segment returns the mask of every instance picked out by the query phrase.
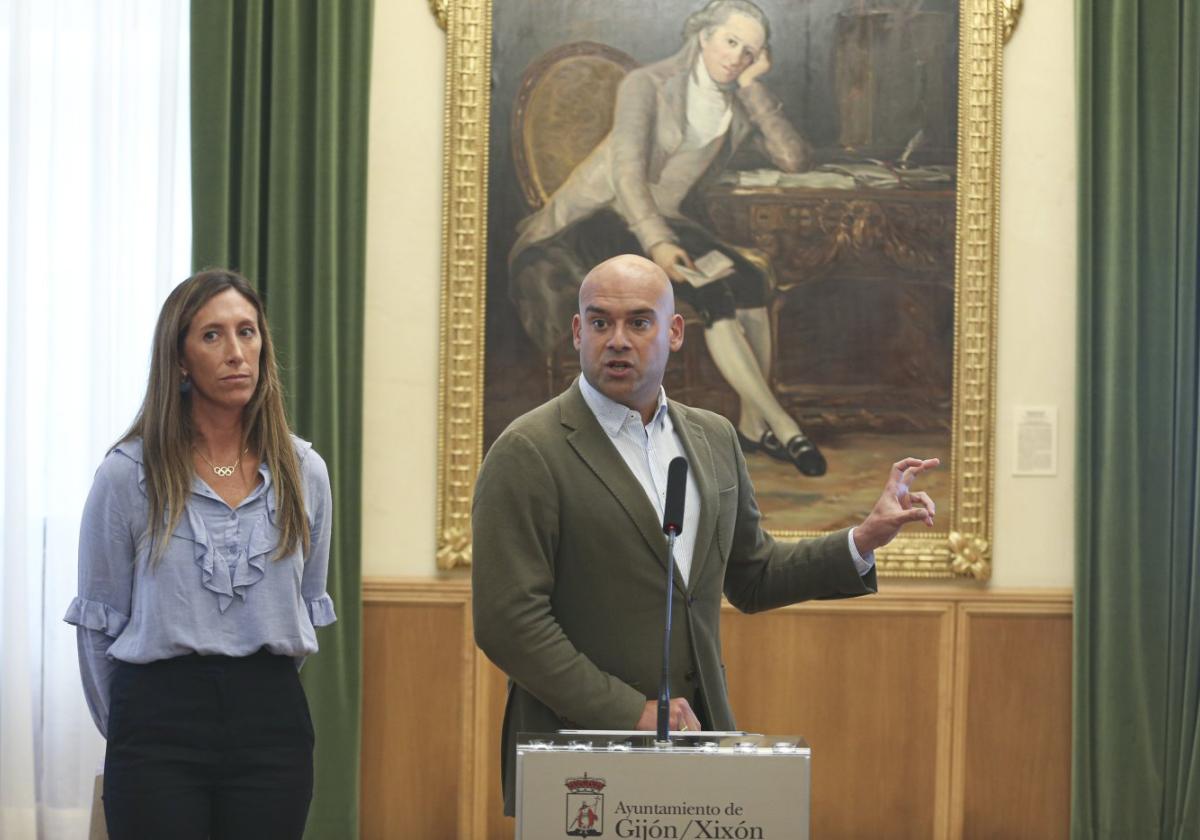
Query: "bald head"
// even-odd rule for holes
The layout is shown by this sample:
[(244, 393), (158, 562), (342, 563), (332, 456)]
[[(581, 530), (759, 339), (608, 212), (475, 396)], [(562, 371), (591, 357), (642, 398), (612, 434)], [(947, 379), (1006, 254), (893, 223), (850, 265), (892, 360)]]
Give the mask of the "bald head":
[(579, 289), (579, 312), (583, 316), (590, 300), (597, 295), (606, 296), (613, 293), (635, 294), (659, 302), (665, 297), (666, 307), (664, 311), (668, 316), (674, 314), (674, 295), (670, 280), (664, 271), (652, 261), (641, 256), (632, 254), (622, 254), (601, 262), (586, 275)]
[(610, 399), (635, 410), (648, 422), (657, 404), (669, 355), (683, 344), (684, 319), (675, 312), (672, 285), (665, 272), (651, 261), (637, 255), (620, 255), (599, 264), (585, 278), (579, 290), (579, 313), (573, 318), (572, 329), (575, 348), (579, 351), (582, 374), (589, 384)]

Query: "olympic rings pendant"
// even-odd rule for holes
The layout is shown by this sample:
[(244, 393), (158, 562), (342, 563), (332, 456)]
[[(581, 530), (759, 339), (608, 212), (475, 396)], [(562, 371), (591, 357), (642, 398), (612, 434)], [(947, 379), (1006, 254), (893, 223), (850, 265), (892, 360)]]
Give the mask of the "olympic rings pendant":
[(210, 461), (194, 444), (193, 448), (210, 467), (217, 476), (225, 478), (232, 477), (235, 473), (240, 465), (243, 456), (249, 451), (249, 446), (240, 454), (234, 464), (230, 466), (219, 466)]

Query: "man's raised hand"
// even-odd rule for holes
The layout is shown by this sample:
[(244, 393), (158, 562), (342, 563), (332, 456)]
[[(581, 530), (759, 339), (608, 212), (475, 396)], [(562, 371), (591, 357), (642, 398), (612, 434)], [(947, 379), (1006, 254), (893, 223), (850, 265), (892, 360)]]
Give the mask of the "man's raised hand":
[(897, 462), (893, 465), (883, 492), (865, 521), (854, 530), (855, 545), (863, 556), (889, 543), (907, 523), (920, 521), (930, 528), (934, 525), (935, 504), (925, 491), (913, 491), (911, 487), (916, 478), (923, 472), (937, 467), (940, 463), (939, 459), (921, 459), (909, 457)]

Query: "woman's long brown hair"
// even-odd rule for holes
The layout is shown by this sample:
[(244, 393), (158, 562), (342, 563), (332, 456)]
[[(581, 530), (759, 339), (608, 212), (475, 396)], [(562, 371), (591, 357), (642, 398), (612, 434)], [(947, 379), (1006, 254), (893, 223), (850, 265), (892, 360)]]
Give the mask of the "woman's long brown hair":
[(181, 392), (182, 349), (192, 320), (209, 300), (228, 289), (234, 289), (255, 307), (261, 339), (258, 386), (243, 413), (244, 446), (256, 451), (271, 470), (280, 538), (275, 560), (291, 554), (299, 541), (306, 555), (310, 547), (310, 532), (306, 517), (299, 463), (290, 435), (273, 346), (261, 299), (243, 276), (227, 269), (209, 269), (193, 275), (174, 289), (164, 303), (156, 324), (149, 377), (144, 400), (136, 418), (119, 443), (141, 437), (149, 512), (148, 533), (151, 543), (151, 566), (157, 563), (180, 519), (189, 496), (195, 471), (191, 454), (194, 441), (190, 393)]

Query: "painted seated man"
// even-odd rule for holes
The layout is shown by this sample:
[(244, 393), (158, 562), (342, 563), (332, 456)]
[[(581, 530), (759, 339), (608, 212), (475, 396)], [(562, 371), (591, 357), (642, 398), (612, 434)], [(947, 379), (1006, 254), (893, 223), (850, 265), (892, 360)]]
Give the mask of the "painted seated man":
[[(741, 407), (736, 426), (744, 451), (759, 451), (793, 464), (807, 477), (825, 474), (826, 459), (777, 400), (768, 383), (772, 341), (767, 305), (769, 286), (764, 272), (685, 213), (686, 200), (698, 184), (720, 171), (739, 148), (753, 142), (781, 171), (796, 172), (809, 167), (809, 146), (782, 113), (780, 103), (760, 80), (769, 71), (769, 23), (763, 11), (747, 0), (713, 0), (685, 21), (683, 47), (672, 57), (629, 72), (618, 88), (612, 130), (538, 211), (523, 221), (510, 256), (510, 293), (527, 333), (546, 354), (558, 349), (576, 305), (579, 284), (589, 268), (619, 253), (642, 253), (663, 269), (674, 283), (676, 296), (690, 305), (704, 321), (706, 345), (720, 373), (738, 395)], [(697, 287), (686, 281), (683, 270), (714, 249), (734, 263), (731, 276)]]

